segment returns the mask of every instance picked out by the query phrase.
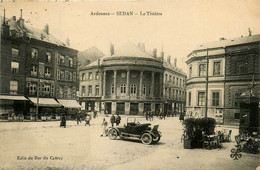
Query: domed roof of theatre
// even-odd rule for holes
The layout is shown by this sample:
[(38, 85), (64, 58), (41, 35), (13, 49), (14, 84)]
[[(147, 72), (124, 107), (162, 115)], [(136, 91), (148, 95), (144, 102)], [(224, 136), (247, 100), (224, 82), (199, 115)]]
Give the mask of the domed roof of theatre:
[(139, 47), (133, 43), (131, 42), (127, 42), (121, 45), (117, 46), (114, 47), (114, 54), (111, 56), (106, 57), (106, 58), (110, 58), (125, 57), (143, 58), (155, 59), (154, 58)]
[(134, 59), (139, 58), (146, 59), (150, 59), (158, 61), (161, 61), (153, 57), (149, 54), (143, 50), (137, 45), (133, 43), (128, 41), (129, 42), (124, 43), (120, 45), (115, 45), (114, 48), (114, 53), (111, 57), (111, 55), (107, 55), (103, 57), (99, 58), (101, 59), (96, 60), (85, 66), (80, 67), (83, 68), (87, 68), (100, 65), (98, 64), (102, 65), (103, 64), (105, 60), (115, 59), (119, 58), (121, 59), (125, 57), (129, 58), (129, 57)]

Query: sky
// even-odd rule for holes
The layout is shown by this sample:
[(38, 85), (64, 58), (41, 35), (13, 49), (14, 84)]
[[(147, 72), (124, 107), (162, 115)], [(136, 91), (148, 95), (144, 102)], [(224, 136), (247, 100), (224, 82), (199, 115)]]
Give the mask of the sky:
[[(197, 46), (203, 43), (217, 41), (222, 37), (229, 39), (248, 35), (248, 27), (252, 30), (253, 35), (260, 34), (260, 0), (207, 0), (197, 1), (193, 0), (151, 1), (108, 1), (66, 2), (61, 2), (56, 2), (1, 2), (1, 16), (3, 16), (3, 9), (6, 9), (6, 17), (20, 16), (20, 9), (23, 9), (23, 18), (27, 21), (29, 20), (33, 27), (43, 29), (48, 22), (50, 34), (63, 41), (69, 38), (71, 46), (80, 51), (85, 50), (93, 46), (97, 47), (107, 55), (109, 54), (109, 44), (114, 42), (116, 50), (118, 44), (126, 41), (130, 41), (136, 43), (145, 43), (145, 47), (148, 51), (156, 48), (159, 54), (163, 48), (165, 56), (171, 55), (172, 59), (177, 58), (177, 66), (186, 72), (185, 57)], [(92, 12), (98, 12), (115, 13), (119, 11), (132, 11), (139, 14), (132, 16), (95, 16), (89, 14)], [(141, 16), (139, 12), (145, 12), (147, 11), (162, 13), (162, 16)]]

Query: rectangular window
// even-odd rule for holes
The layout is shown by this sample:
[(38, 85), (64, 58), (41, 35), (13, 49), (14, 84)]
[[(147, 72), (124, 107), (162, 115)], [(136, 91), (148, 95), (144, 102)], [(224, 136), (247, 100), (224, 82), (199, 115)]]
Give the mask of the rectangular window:
[(167, 81), (168, 76), (169, 75), (165, 74), (165, 83), (167, 83), (168, 79)]
[(18, 90), (18, 81), (10, 81), (10, 94), (17, 94)]
[(60, 71), (60, 80), (64, 80), (64, 71)]
[(31, 57), (34, 58), (38, 58), (38, 49), (34, 48), (32, 48), (31, 53)]
[(151, 86), (148, 86), (148, 96), (152, 95), (151, 94)]
[(188, 95), (188, 106), (191, 106), (191, 92), (189, 92)]
[(172, 78), (170, 74), (169, 76), (169, 82), (171, 82), (171, 78)]
[(182, 85), (182, 80), (180, 78), (180, 84), (178, 85), (182, 86), (181, 83)]
[(62, 55), (58, 55), (58, 65), (64, 65), (65, 61), (64, 56)]
[(73, 58), (71, 57), (69, 57), (69, 67), (73, 67)]
[(212, 106), (219, 106), (220, 93), (218, 92), (212, 92)]
[(178, 100), (178, 90), (176, 90), (176, 100)]
[(51, 52), (46, 52), (46, 62), (50, 63), (51, 61)]
[(73, 86), (72, 98), (76, 98), (76, 88), (77, 87)]
[(54, 97), (54, 84), (51, 84), (51, 97)]
[(213, 75), (220, 75), (220, 71), (221, 63), (219, 62), (214, 62), (213, 69)]
[(60, 70), (58, 68), (57, 73), (57, 80), (61, 80)]
[(31, 68), (31, 76), (37, 77), (35, 76), (37, 76), (38, 66), (34, 65), (32, 65)]
[(73, 72), (73, 82), (76, 82), (77, 77), (76, 76), (76, 72)]
[(239, 107), (240, 103), (239, 105), (239, 100), (237, 98), (242, 94), (239, 92), (235, 92), (234, 94), (233, 101), (234, 105), (233, 103), (234, 107)]
[(47, 67), (45, 67), (45, 78), (50, 78), (51, 76), (51, 68)]
[(19, 50), (15, 48), (12, 48), (12, 57), (18, 57), (19, 55)]
[(144, 84), (143, 89), (143, 95), (146, 95), (146, 86)]
[(204, 106), (205, 104), (205, 92), (198, 92), (198, 106)]
[(176, 86), (178, 86), (179, 80), (180, 79), (176, 78)]
[(181, 97), (182, 94), (180, 90), (179, 93), (179, 100), (181, 100), (182, 95)]
[(15, 74), (19, 72), (19, 63), (17, 62), (11, 62), (11, 73)]
[(85, 79), (85, 73), (82, 73), (81, 78), (82, 81), (86, 80)]
[(68, 98), (68, 86), (64, 86), (64, 98)]
[(98, 80), (99, 78), (99, 72), (96, 72), (96, 74), (95, 79)]
[(240, 119), (240, 113), (235, 113), (234, 117), (236, 118), (234, 119)]
[(68, 81), (68, 75), (69, 75), (68, 71), (65, 71), (65, 81)]
[(175, 77), (173, 77), (173, 84), (175, 84)]
[(96, 85), (95, 88), (95, 95), (98, 96), (99, 94), (99, 85)]
[(242, 62), (244, 61), (238, 61), (237, 64), (237, 68), (236, 72), (237, 74), (246, 73), (247, 72), (246, 67), (245, 65), (246, 61)]
[(92, 86), (90, 84), (88, 87), (88, 95), (92, 95)]
[(89, 72), (89, 74), (88, 79), (91, 80), (92, 80), (92, 72)]
[(36, 90), (37, 84), (35, 83), (28, 83), (27, 86), (29, 93), (29, 95), (35, 95), (36, 94)]
[(206, 76), (206, 64), (200, 64), (199, 67), (199, 76)]

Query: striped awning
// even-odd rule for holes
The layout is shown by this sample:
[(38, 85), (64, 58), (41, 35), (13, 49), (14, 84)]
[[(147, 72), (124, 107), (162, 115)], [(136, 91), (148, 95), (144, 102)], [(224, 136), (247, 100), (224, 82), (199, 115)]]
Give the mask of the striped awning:
[(23, 96), (19, 96), (5, 95), (0, 95), (0, 99), (7, 100), (29, 100)]
[(81, 108), (81, 107), (77, 101), (75, 100), (70, 100), (62, 99), (58, 99), (58, 102), (63, 106), (66, 108)]
[[(52, 98), (39, 98), (38, 106), (54, 107), (61, 107), (61, 106), (57, 101)], [(35, 104), (33, 105), (37, 105), (37, 98), (31, 97), (29, 97), (29, 100)]]

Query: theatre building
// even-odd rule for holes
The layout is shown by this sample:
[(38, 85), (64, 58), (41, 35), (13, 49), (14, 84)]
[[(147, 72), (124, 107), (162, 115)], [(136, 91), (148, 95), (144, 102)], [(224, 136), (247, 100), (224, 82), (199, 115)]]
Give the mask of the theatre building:
[[(132, 43), (128, 42), (116, 48), (111, 44), (111, 55), (102, 57), (86, 66), (80, 67), (80, 97), (81, 105), (84, 106), (87, 112), (91, 112), (96, 110), (104, 114), (116, 113), (130, 115), (142, 115), (146, 109), (154, 112), (163, 111), (165, 102), (163, 89), (165, 88), (163, 80), (164, 80), (164, 74), (165, 70), (162, 58), (155, 55), (151, 55), (145, 52), (144, 45), (138, 46)], [(184, 77), (186, 75), (180, 75)], [(172, 109), (171, 107), (166, 109)]]
[[(21, 15), (18, 21), (15, 16), (10, 19), (3, 18), (2, 22), (1, 39), (1, 69), (0, 73), (1, 77), (0, 94), (0, 107), (1, 115), (20, 114), (24, 116), (28, 116), (36, 113), (36, 105), (38, 102), (39, 110), (39, 119), (41, 114), (46, 114), (43, 108), (48, 108), (51, 115), (55, 114), (55, 109), (53, 108), (62, 107), (78, 108), (80, 107), (76, 100), (76, 93), (78, 85), (77, 78), (77, 50), (70, 48), (68, 43), (66, 44), (52, 36), (49, 32), (49, 26), (47, 25), (41, 30), (31, 27), (29, 23), (26, 23), (22, 17), (22, 10)], [(37, 103), (37, 95), (39, 99)]]

